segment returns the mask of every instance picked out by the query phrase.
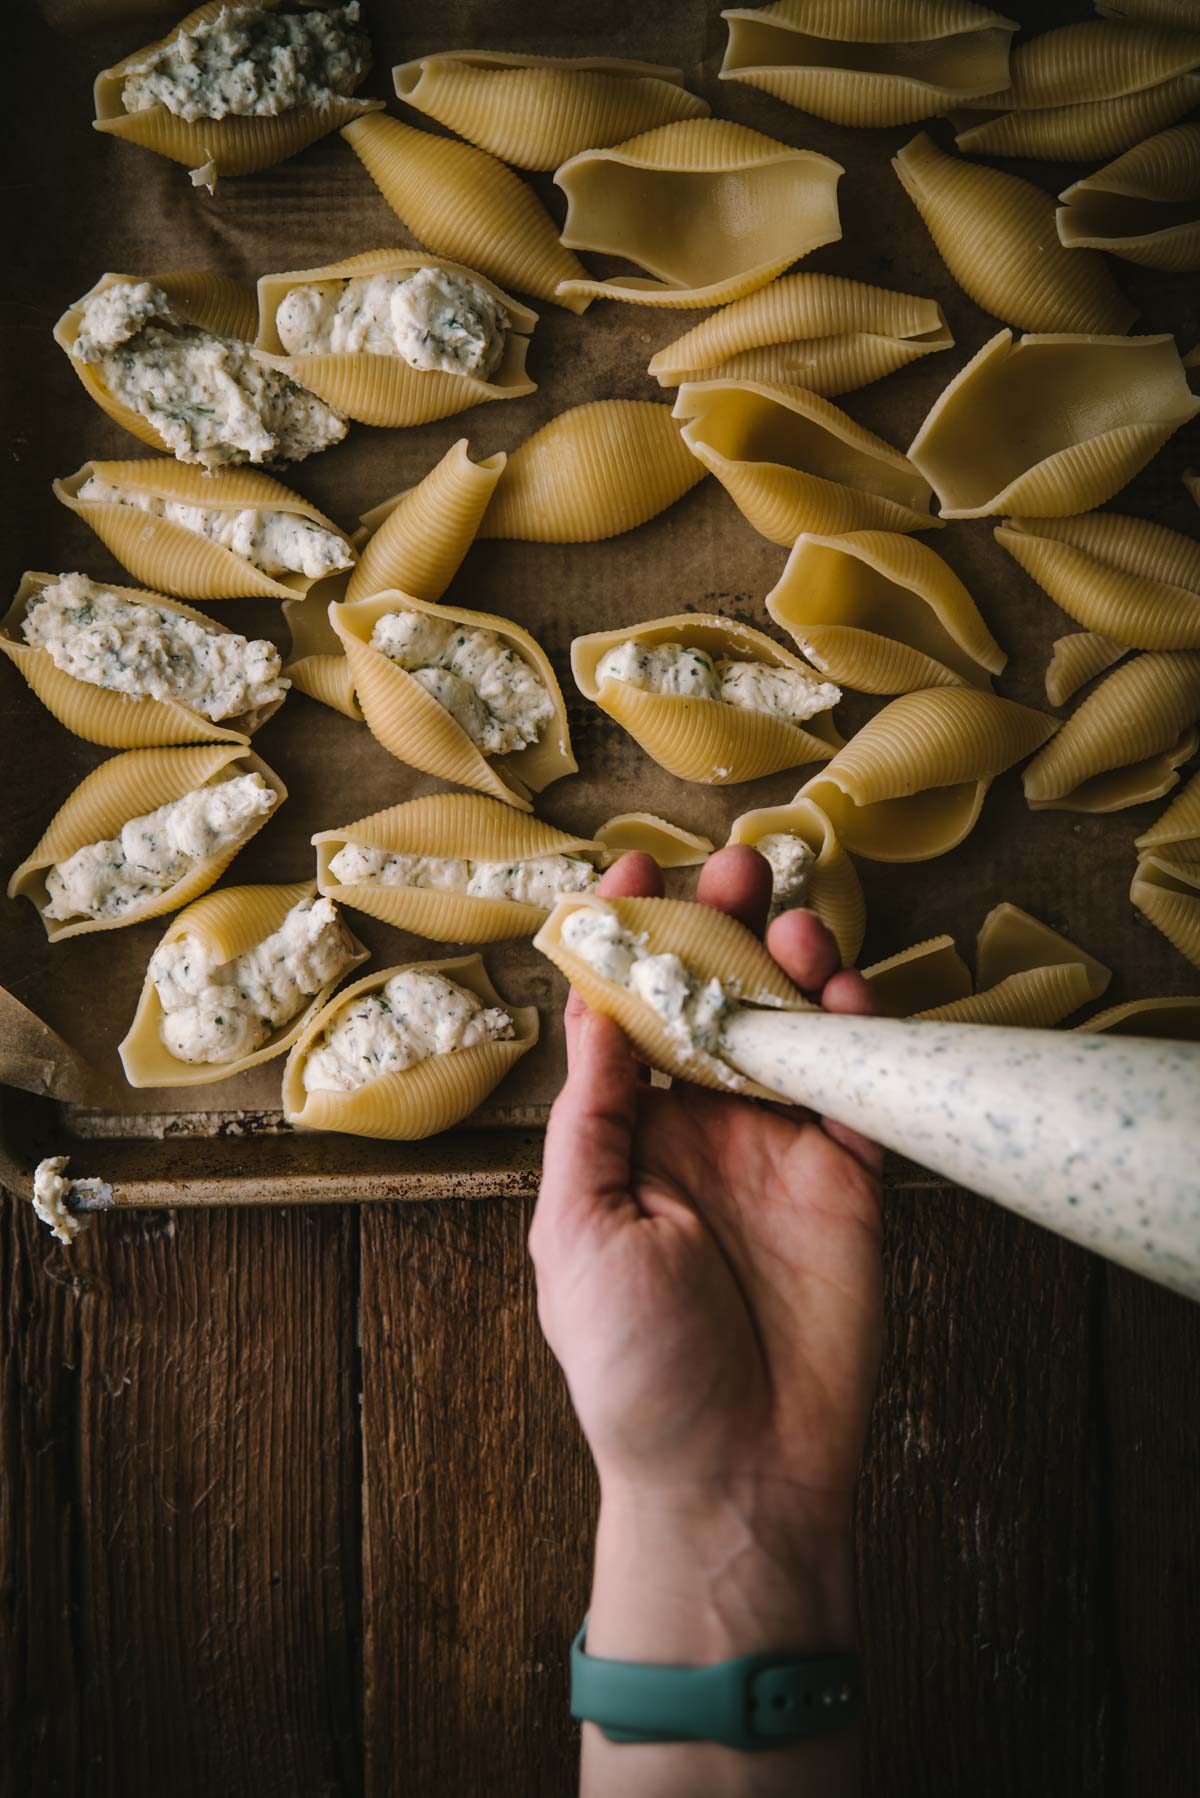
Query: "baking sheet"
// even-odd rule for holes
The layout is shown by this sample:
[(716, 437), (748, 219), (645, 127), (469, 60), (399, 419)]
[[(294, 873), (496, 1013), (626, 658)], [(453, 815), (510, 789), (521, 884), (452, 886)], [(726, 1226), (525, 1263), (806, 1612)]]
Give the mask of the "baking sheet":
[[(139, 446), (94, 407), (50, 336), (56, 317), (106, 269), (141, 275), (209, 266), (252, 285), (257, 275), (412, 240), (336, 135), (275, 170), (195, 191), (181, 167), (90, 130), (93, 75), (156, 32), (144, 0), (96, 29), (94, 8), (49, 1), (21, 18), (6, 72), (27, 128), (8, 171), (9, 245), (4, 342), (7, 436), (2, 478), (4, 577), (11, 592), (25, 568), (81, 569), (103, 580), (123, 573), (96, 538), (52, 498), (50, 483), (88, 458), (140, 454)], [(715, 0), (486, 5), (474, 0), (366, 0), (378, 60), (366, 88), (411, 122), (430, 125), (391, 96), (390, 65), (436, 49), (468, 47), (628, 56), (674, 64), (723, 115), (841, 161), (842, 240), (805, 260), (805, 270), (835, 272), (939, 299), (957, 346), (837, 401), (853, 417), (904, 449), (939, 391), (998, 325), (956, 289), (887, 163), (917, 127), (872, 132), (841, 130), (716, 75), (726, 35)], [(706, 789), (674, 781), (573, 689), (567, 651), (574, 634), (686, 610), (721, 611), (767, 627), (762, 601), (787, 556), (754, 532), (711, 478), (663, 515), (629, 535), (592, 546), (483, 543), (471, 551), (447, 599), (518, 620), (547, 648), (564, 687), (581, 775), (549, 788), (537, 808), (550, 822), (588, 834), (615, 810), (650, 809), (722, 842), (735, 815), (791, 796), (799, 771), (734, 788)], [(525, 942), (487, 948), (486, 962), (507, 999), (541, 1008), (543, 1041), (470, 1124), (434, 1149), (311, 1138), (278, 1138), (279, 1062), (206, 1088), (120, 1092), (110, 1108), (81, 1112), (19, 1097), (8, 1109), (9, 1156), (19, 1163), (64, 1132), (98, 1140), (85, 1172), (128, 1167), (132, 1195), (163, 1166), (161, 1141), (172, 1143), (170, 1189), (177, 1199), (220, 1193), (222, 1173), (246, 1168), (244, 1195), (313, 1197), (313, 1177), (339, 1175), (337, 1196), (370, 1196), (422, 1169), (450, 1188), (483, 1146), (495, 1176), (529, 1163), (531, 1135), (561, 1080), (561, 981)], [(910, 867), (860, 863), (869, 916), (865, 962), (947, 929), (969, 956), (978, 924), (994, 902), (1016, 901), (1115, 968), (1107, 1000), (1196, 990), (1189, 966), (1128, 904), (1134, 838), (1165, 801), (1103, 818), (1027, 811), (1016, 775), (995, 784), (973, 836), (950, 856)], [(348, 530), (373, 504), (414, 483), (464, 434), (475, 457), (510, 449), (565, 407), (603, 397), (674, 399), (643, 373), (650, 356), (704, 315), (596, 302), (582, 318), (543, 303), (529, 359), (537, 393), (403, 433), (353, 426), (346, 442), (283, 475)], [(253, 742), (290, 789), (286, 806), (236, 860), (223, 884), (307, 878), (312, 866), (310, 835), (436, 785), (393, 760), (362, 727), (295, 693)], [(50, 946), (29, 904), (1, 900), (0, 982), (107, 1074), (120, 1074), (116, 1054), (165, 919)], [(1042, 678), (1052, 639), (1073, 627), (991, 540), (991, 521), (960, 521), (924, 536), (961, 575), (1011, 659), (999, 691), (1044, 708)], [(0, 674), (7, 758), (0, 804), (0, 855), (7, 875), (78, 780), (109, 753), (75, 740), (46, 713), (5, 661)], [(1193, 532), (1198, 516), (1178, 477), (1200, 454), (1197, 427), (1181, 432), (1115, 505)], [(1175, 331), (1186, 349), (1200, 334), (1194, 277), (1165, 277), (1116, 263), (1117, 278), (1143, 309), (1138, 329)], [(371, 919), (349, 915), (380, 966), (439, 951)], [(216, 605), (211, 614), (241, 632), (288, 640), (274, 601)], [(1083, 171), (1075, 165), (1002, 164), (1057, 192)], [(851, 695), (837, 716), (847, 734), (884, 701)], [(1081, 5), (1038, 8), (1038, 27), (1093, 15)], [(560, 219), (561, 200), (548, 175), (532, 181)], [(672, 875), (673, 890), (687, 892), (695, 875)], [(585, 257), (602, 274), (619, 265)]]

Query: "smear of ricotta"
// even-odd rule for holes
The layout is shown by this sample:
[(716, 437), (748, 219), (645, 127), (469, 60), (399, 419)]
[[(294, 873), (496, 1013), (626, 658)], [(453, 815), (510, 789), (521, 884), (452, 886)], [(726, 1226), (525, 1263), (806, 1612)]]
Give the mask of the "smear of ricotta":
[(471, 281), (434, 267), (423, 267), (410, 274), (380, 274), (299, 286), (287, 292), (276, 311), (276, 329), (288, 355), (364, 352), (376, 355), (399, 355), (414, 368), (490, 377), (502, 359), (509, 323), (508, 314), (486, 289)]
[(300, 514), (271, 508), (209, 508), (190, 505), (154, 494), (126, 489), (91, 475), (76, 494), (79, 500), (124, 505), (167, 520), (233, 553), (268, 575), (292, 573), (315, 579), (353, 566), (354, 557), (347, 540)]
[(431, 1056), (450, 1053), (487, 1042), (512, 1039), (516, 1031), (511, 1016), (500, 1008), (489, 1008), (474, 994), (439, 972), (414, 969), (394, 975), (382, 988), (361, 995), (338, 1012), (305, 1060), (302, 1078), (306, 1091), (353, 1091), (372, 1080), (406, 1069)]
[(460, 625), (422, 612), (384, 613), (374, 625), (370, 645), (408, 671), (446, 709), (484, 755), (502, 755), (534, 744), (555, 713), (552, 698), (540, 676), (510, 643), (491, 630)]
[(595, 868), (581, 857), (559, 854), (511, 862), (497, 862), (391, 853), (349, 841), (330, 861), (330, 872), (340, 884), (369, 883), (460, 893), (478, 897), (510, 899), (549, 911), (561, 895), (591, 890), (600, 878)]

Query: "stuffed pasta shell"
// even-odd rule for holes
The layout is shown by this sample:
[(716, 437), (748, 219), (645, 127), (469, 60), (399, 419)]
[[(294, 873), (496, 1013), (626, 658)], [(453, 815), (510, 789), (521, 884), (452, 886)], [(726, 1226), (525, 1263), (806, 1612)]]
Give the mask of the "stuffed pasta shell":
[(578, 258), (560, 242), (555, 223), (531, 187), (486, 151), (374, 114), (346, 125), (341, 134), (408, 231), (438, 255), (479, 270), (503, 285), (582, 313), (590, 302), (588, 297), (560, 294), (560, 285), (586, 273)]
[(420, 251), (379, 250), (316, 268), (263, 276), (258, 283), (259, 325), (256, 347), (260, 360), (297, 382), (349, 418), (368, 425), (402, 427), (428, 423), (485, 402), (519, 397), (537, 390), (525, 371), (526, 355), (537, 315), (473, 270)]
[(795, 798), (811, 800), (826, 814), (841, 843), (853, 853), (884, 862), (920, 861), (945, 854), (964, 840), (976, 823), (992, 780), (1042, 746), (1058, 727), (1057, 719), (974, 687), (941, 687), (899, 696), (877, 713), (800, 790)]
[(570, 835), (497, 800), (473, 793), (436, 793), (417, 798), (312, 837), (318, 856), (318, 888), (323, 895), (417, 935), (443, 942), (488, 942), (534, 933), (562, 894), (588, 891), (597, 883), (606, 848), (600, 841)]
[(345, 437), (346, 418), (282, 371), (266, 366), (251, 349), (256, 314), (249, 296), (232, 281), (205, 273), (140, 278), (108, 273), (58, 321), (53, 334), (87, 391), (106, 414), (149, 447), (212, 470), (232, 464), (299, 461)]
[(283, 1074), (283, 1114), (294, 1127), (394, 1140), (419, 1140), (453, 1127), (473, 1112), (538, 1040), (538, 1014), (535, 1008), (508, 1006), (492, 984), (479, 955), (394, 966), (366, 976), (339, 993), (304, 1024), (291, 1049)]
[(604, 297), (646, 305), (680, 308), (722, 304), (760, 287), (811, 251), (842, 236), (836, 189), (843, 167), (826, 156), (793, 147), (725, 119), (692, 119), (661, 126), (608, 149), (589, 149), (567, 160), (554, 175), (569, 204), (561, 241), (570, 249), (586, 249), (621, 257), (645, 269), (646, 275), (566, 279), (558, 290), (565, 301)]
[(895, 126), (936, 115), (1007, 85), (1009, 49), (1016, 22), (993, 10), (961, 0), (948, 5), (927, 0), (777, 0), (772, 5), (723, 11), (730, 32), (719, 78), (749, 84), (809, 113), (841, 125), (865, 127)]
[(1071, 518), (1011, 518), (994, 530), (995, 539), (1064, 611), (1084, 628), (1130, 648), (1152, 650), (1200, 649), (1200, 542), (1147, 520), (1115, 513), (1095, 512)]
[(329, 618), (346, 651), (357, 699), (373, 736), (398, 759), (446, 780), (476, 789), (524, 810), (531, 810), (530, 795), (576, 770), (563, 698), (548, 658), (528, 633), (504, 618), (425, 602), (394, 590), (348, 604), (330, 605)]
[(1057, 734), (1031, 761), (1023, 774), (1027, 802), (1032, 809), (1062, 809), (1086, 812), (1110, 812), (1162, 796), (1178, 782), (1177, 769), (1196, 752), (1200, 714), (1200, 651), (1143, 653), (1120, 665), (1082, 701)]
[(529, 170), (550, 171), (577, 152), (612, 144), (659, 125), (709, 114), (708, 103), (686, 90), (680, 70), (617, 58), (558, 58), (473, 50), (434, 53), (395, 67), (392, 72), (396, 95), (406, 104), (436, 120), (502, 161)]
[(249, 640), (159, 593), (95, 582), (84, 574), (30, 572), (24, 576), (12, 606), (0, 626), (0, 648), (48, 710), (69, 730), (88, 741), (120, 749), (212, 741), (244, 743), (281, 705), (290, 683), (281, 676), (279, 652), (269, 640)]
[(703, 479), (705, 471), (686, 446), (669, 407), (654, 402), (610, 399), (586, 403), (561, 413), (538, 430), (510, 456), (477, 532), (481, 538), (509, 538), (545, 542), (592, 542), (618, 535), (654, 518)]
[(238, 746), (215, 745), (137, 749), (109, 758), (79, 783), (8, 884), (8, 896), (28, 898), (40, 916), (51, 942), (91, 932), (119, 928), (183, 907), (212, 887), (238, 852), (288, 796), (282, 781), (258, 757)]
[(308, 0), (209, 0), (182, 19), (163, 39), (135, 51), (100, 73), (95, 84), (95, 130), (137, 144), (193, 169), (193, 182), (213, 188), (220, 177), (243, 175), (276, 165), (358, 116), (382, 107), (383, 101), (353, 98), (371, 66), (371, 45), (362, 27), (358, 0), (324, 6)]
[(737, 784), (809, 762), (828, 759), (841, 742), (829, 714), (841, 697), (840, 688), (818, 679), (813, 670), (760, 631), (719, 615), (685, 614), (576, 638), (571, 647), (572, 670), (580, 692), (615, 719), (656, 763), (679, 778), (712, 785)]
[(1056, 225), (1062, 245), (1074, 252), (1103, 251), (1139, 265), (1170, 272), (1186, 272), (1200, 269), (1200, 124), (1189, 123), (1158, 133), (1062, 191)]
[(798, 799), (787, 805), (752, 810), (733, 820), (727, 842), (750, 845), (766, 858), (772, 872), (772, 915), (796, 907), (811, 909), (834, 936), (845, 968), (855, 966), (866, 930), (866, 906), (857, 872), (827, 817), (813, 801)]
[(122, 461), (88, 461), (72, 475), (53, 483), (55, 497), (92, 529), (136, 579), (177, 598), (212, 600), (244, 597), (297, 598), (315, 583), (354, 567), (355, 553), (349, 541), (324, 514), (277, 481), (255, 469), (227, 469), (212, 473), (168, 458), (141, 458)]
[(834, 534), (869, 529), (906, 532), (940, 528), (941, 521), (931, 515), (932, 488), (923, 471), (899, 451), (859, 425), (825, 399), (797, 387), (755, 381), (722, 379), (682, 385), (678, 391), (674, 416), (687, 420), (682, 437), (693, 455), (718, 479), (749, 523), (770, 540), (790, 548), (802, 533)]
[(1200, 411), (1200, 398), (1192, 393), (1173, 337), (1163, 335), (1128, 338), (1075, 335), (1027, 335), (1015, 343), (1012, 332), (1004, 329), (983, 346), (938, 398), (910, 446), (909, 457), (936, 491), (944, 518), (978, 517), (1003, 511), (1050, 518), (1085, 512), (1103, 503), (1136, 474), (1177, 430)]
[(946, 562), (925, 544), (892, 532), (865, 531), (833, 536), (801, 535), (792, 550), (780, 580), (765, 600), (768, 613), (792, 636), (802, 654), (823, 676), (859, 691), (888, 694), (946, 685), (986, 686), (1003, 670), (1007, 658), (989, 631), (970, 594)]
[(661, 1072), (711, 1088), (761, 1097), (773, 1096), (730, 1066), (721, 1053), (722, 1025), (738, 1010), (751, 1007), (793, 1011), (813, 1009), (754, 935), (729, 914), (693, 902), (658, 898), (610, 898), (586, 897), (561, 899), (533, 943), (562, 972), (591, 1008), (604, 1012), (619, 1024), (643, 1060)]
[(220, 1081), (284, 1054), (345, 974), (368, 958), (368, 952), (348, 931), (331, 901), (317, 896), (315, 882), (225, 888), (196, 900), (175, 918), (150, 959), (135, 1015), (119, 1050), (127, 1081), (134, 1087), (179, 1087)]
[(726, 377), (797, 386), (829, 397), (870, 383), (922, 357), (954, 345), (939, 304), (835, 275), (802, 273), (782, 276), (722, 308), (655, 354), (647, 368), (663, 387)]

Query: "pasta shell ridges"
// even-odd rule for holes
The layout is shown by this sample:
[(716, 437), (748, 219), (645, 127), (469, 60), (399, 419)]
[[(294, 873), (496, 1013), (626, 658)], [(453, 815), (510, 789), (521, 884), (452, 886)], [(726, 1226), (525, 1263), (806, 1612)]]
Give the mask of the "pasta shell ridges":
[(1046, 669), (1045, 686), (1048, 702), (1056, 707), (1065, 704), (1079, 688), (1121, 659), (1128, 651), (1128, 647), (1096, 633), (1080, 631), (1057, 639), (1053, 645), (1051, 659)]
[(463, 858), (474, 861), (518, 861), (599, 847), (594, 840), (577, 838), (530, 815), (516, 812), (512, 807), (482, 795), (436, 793), (418, 797), (337, 828), (317, 833), (314, 844), (351, 841), (397, 854), (422, 854), (440, 858)]
[(350, 602), (391, 587), (427, 600), (440, 600), (475, 537), (506, 463), (503, 452), (477, 463), (471, 462), (465, 437), (456, 443), (414, 489), (402, 495), (367, 539), (345, 593)]
[(1091, 995), (1086, 971), (1077, 964), (1070, 963), (1018, 971), (1004, 978), (994, 986), (960, 999), (912, 1014), (913, 1020), (979, 1024), (1015, 1028), (1051, 1028), (1086, 1003)]
[(46, 651), (0, 638), (0, 652), (8, 657), (36, 696), (66, 729), (86, 741), (121, 750), (171, 745), (220, 742), (247, 745), (248, 734), (215, 724), (179, 703), (149, 699), (133, 700), (124, 695), (74, 678), (56, 666)]
[(957, 132), (955, 139), (956, 148), (971, 154), (1070, 161), (1085, 161), (1113, 155), (1132, 147), (1150, 135), (1176, 122), (1200, 102), (1200, 77), (1188, 73), (1120, 98), (1010, 112)]
[(1141, 852), (1168, 844), (1194, 842), (1200, 846), (1200, 773), (1192, 778), (1168, 808), (1147, 831), (1135, 839), (1135, 845)]
[(313, 654), (288, 663), (284, 670), (296, 690), (356, 721), (362, 721), (363, 715), (355, 696), (354, 677), (347, 657), (343, 654)]
[(1098, 1033), (1112, 1030), (1120, 1033), (1200, 1042), (1200, 998), (1184, 997), (1158, 997), (1132, 1000), (1110, 1007), (1073, 1028), (1082, 1033)]
[(1024, 773), (1026, 797), (1032, 803), (1062, 800), (1096, 775), (1142, 762), (1169, 749), (1200, 715), (1200, 652), (1142, 654), (1117, 669), (1079, 705), (1054, 739), (1035, 756)]
[(606, 681), (601, 691), (601, 705), (659, 765), (679, 778), (709, 785), (738, 784), (808, 763), (828, 760), (832, 749), (807, 731), (781, 720), (717, 701), (644, 692), (619, 681)]
[(1200, 968), (1200, 862), (1170, 862), (1155, 856), (1143, 856), (1139, 860), (1130, 891), (1130, 900), (1193, 966)]
[[(1132, 529), (1126, 537), (1123, 569), (1105, 549), (1121, 533), (1108, 530), (1089, 530), (1087, 518), (1077, 520), (1076, 541), (1055, 535), (1053, 526), (1043, 534), (1032, 520), (996, 528), (995, 539), (1067, 614), (1090, 631), (1142, 651), (1200, 649), (1200, 547), (1180, 536), (1183, 555), (1175, 554), (1169, 539), (1178, 535), (1155, 525), (1149, 528), (1169, 540), (1165, 544), (1135, 529), (1144, 521), (1127, 520)], [(1196, 582), (1191, 592), (1153, 570), (1166, 567)], [(1198, 566), (1190, 576), (1185, 564), (1194, 559)], [(1119, 524), (1119, 515), (1108, 515), (1104, 523)]]
[(323, 106), (295, 107), (277, 117), (231, 118), (191, 122), (177, 117), (160, 104), (137, 113), (93, 121), (94, 129), (139, 145), (188, 168), (212, 162), (218, 176), (237, 177), (267, 169), (291, 158), (312, 143), (368, 113), (382, 109), (383, 101), (338, 98)]

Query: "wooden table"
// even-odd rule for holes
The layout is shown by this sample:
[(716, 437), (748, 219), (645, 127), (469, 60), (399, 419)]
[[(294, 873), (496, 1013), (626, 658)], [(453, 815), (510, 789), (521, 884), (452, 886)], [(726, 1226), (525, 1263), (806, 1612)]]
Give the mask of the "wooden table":
[[(101, 1218), (71, 1253), (52, 1243), (25, 1207), (8, 1200), (0, 1231), (0, 1792), (7, 1798), (355, 1798), (565, 1797), (573, 1791), (578, 1737), (567, 1715), (567, 1649), (586, 1599), (595, 1482), (558, 1373), (541, 1340), (524, 1246), (532, 1199), (353, 1210), (228, 1211)], [(1194, 1798), (1200, 1761), (1200, 1620), (1200, 1311), (963, 1195), (932, 1186), (893, 1191), (887, 1209), (887, 1352), (860, 1495), (858, 1533), (872, 1793)]]

